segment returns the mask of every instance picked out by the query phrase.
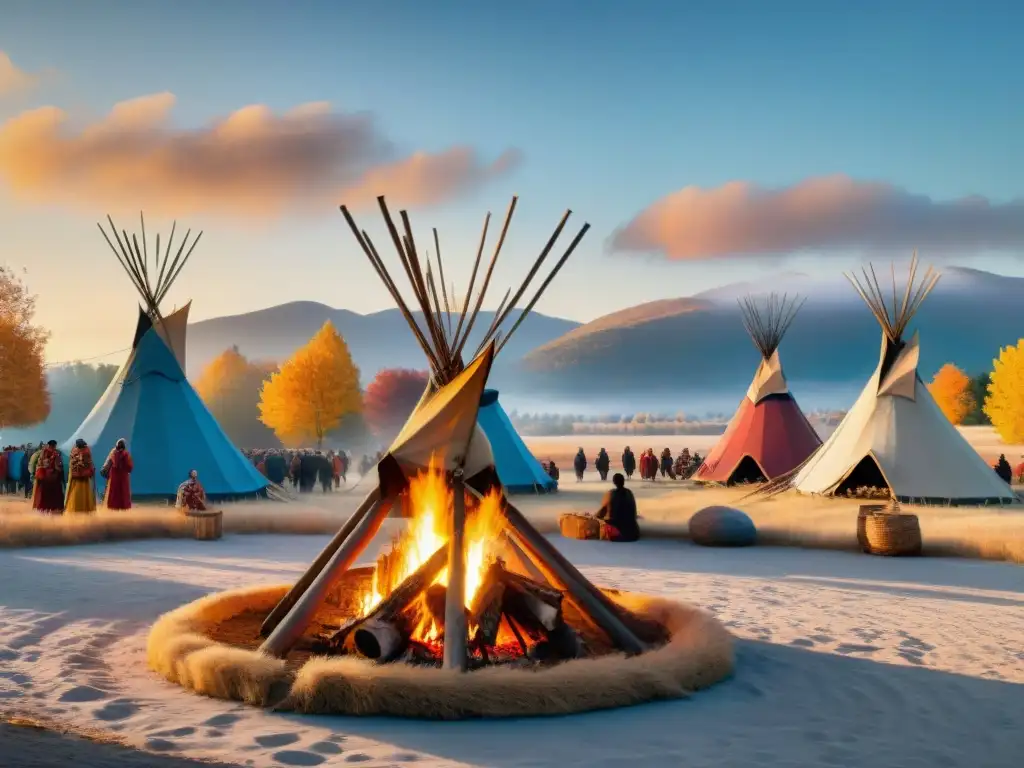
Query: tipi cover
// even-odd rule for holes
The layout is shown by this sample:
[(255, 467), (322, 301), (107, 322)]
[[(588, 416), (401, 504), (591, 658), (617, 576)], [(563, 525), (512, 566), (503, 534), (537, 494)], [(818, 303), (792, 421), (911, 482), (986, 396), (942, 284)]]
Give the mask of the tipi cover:
[[(178, 486), (188, 478), (189, 471), (195, 468), (209, 498), (232, 498), (264, 492), (269, 483), (229, 440), (186, 379), (184, 371), (187, 322), (190, 305), (165, 316), (159, 307), (201, 238), (201, 231), (193, 238), (191, 229), (175, 244), (176, 223), (162, 248), (159, 233), (153, 245), (147, 237), (144, 217), (140, 214), (140, 233), (136, 236), (119, 229), (108, 215), (109, 233), (99, 224), (101, 233), (143, 301), (130, 355), (88, 416), (62, 448), (66, 454), (80, 437), (90, 444), (97, 464), (104, 461), (118, 439), (124, 438), (135, 461), (130, 483), (134, 498), (175, 498)], [(97, 490), (102, 492), (106, 481), (97, 475)]]
[(821, 445), (821, 440), (789, 391), (778, 352), (778, 345), (800, 307), (772, 295), (761, 310), (749, 298), (741, 303), (746, 327), (762, 355), (762, 360), (747, 392), (722, 437), (710, 452), (694, 477), (697, 481), (727, 483), (772, 480), (794, 470)]
[(490, 444), (496, 470), (502, 485), (508, 493), (549, 492), (557, 489), (557, 483), (547, 474), (519, 436), (498, 399), (498, 390), (486, 389), (481, 399), (477, 420)]
[[(257, 494), (266, 490), (268, 482), (230, 441), (187, 380), (175, 356), (154, 327), (145, 332), (103, 396), (63, 448), (68, 452), (77, 438), (84, 438), (92, 448), (98, 464), (104, 460), (119, 438), (125, 438), (135, 463), (131, 479), (133, 497), (174, 497), (180, 483), (187, 479), (190, 470), (196, 469), (209, 498), (228, 498)], [(105, 482), (97, 475), (97, 489), (102, 492)]]
[(794, 476), (788, 485), (804, 493), (831, 495), (864, 486), (887, 487), (895, 498), (904, 503), (966, 504), (1015, 503), (1018, 499), (1010, 488), (967, 442), (938, 407), (918, 374), (919, 342), (916, 332), (908, 344), (901, 339), (908, 323), (940, 276), (929, 269), (921, 283), (915, 283), (916, 256), (901, 304), (889, 309), (876, 281), (866, 276), (863, 286), (855, 277), (849, 278), (882, 325), (883, 335), (879, 364), (856, 402), (827, 442)]

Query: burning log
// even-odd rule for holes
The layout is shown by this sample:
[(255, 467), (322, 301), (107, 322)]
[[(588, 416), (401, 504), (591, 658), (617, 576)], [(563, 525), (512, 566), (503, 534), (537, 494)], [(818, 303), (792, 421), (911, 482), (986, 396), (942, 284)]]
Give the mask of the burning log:
[(447, 588), (442, 584), (432, 584), (425, 592), (422, 598), (422, 602), (427, 613), (431, 618), (434, 624), (439, 630), (443, 631), (444, 627), (445, 613), (445, 607)]
[(563, 621), (561, 608), (563, 595), (561, 591), (506, 570), (502, 569), (500, 578), (508, 594), (504, 601), (505, 611), (513, 616), (519, 624), (529, 630), (531, 624), (547, 632), (553, 631)]
[(504, 597), (506, 588), (504, 582), (497, 578), (497, 571), (502, 570), (499, 563), (495, 563), (488, 570), (489, 582), (485, 581), (485, 586), (478, 591), (474, 599), (470, 614), (470, 623), (476, 625), (476, 631), (472, 639), (472, 644), (484, 654), (487, 647), (496, 645), (503, 609)]
[(377, 606), (353, 631), (353, 643), (358, 653), (367, 658), (379, 661), (388, 661), (401, 652), (408, 634), (400, 617), (415, 599), (421, 595), (448, 564), (448, 547), (444, 545), (386, 597)]

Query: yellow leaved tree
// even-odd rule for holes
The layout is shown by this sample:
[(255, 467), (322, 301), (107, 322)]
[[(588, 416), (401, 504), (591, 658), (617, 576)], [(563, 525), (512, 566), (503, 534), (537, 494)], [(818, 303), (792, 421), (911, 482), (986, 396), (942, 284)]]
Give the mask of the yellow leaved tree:
[(239, 350), (238, 346), (232, 346), (205, 366), (195, 386), (196, 391), (229, 438), (238, 446), (244, 448), (262, 448), (273, 447), (279, 442), (272, 431), (261, 422), (259, 406), (260, 392), (263, 384), (277, 368), (276, 364), (250, 361)]
[(320, 330), (263, 384), (259, 405), (262, 422), (273, 430), (283, 444), (297, 447), (314, 441), (321, 448), (325, 436), (338, 427), (346, 415), (361, 412), (362, 408), (358, 369), (353, 362), (346, 344), (329, 320)]
[(1011, 444), (1024, 442), (1024, 337), (1014, 346), (1009, 346), (1001, 349), (998, 358), (993, 361), (993, 369), (984, 406), (984, 411), (1003, 441)]
[(20, 278), (8, 267), (0, 265), (0, 433), (6, 427), (24, 427), (41, 423), (48, 417), (51, 405), (44, 364), (44, 349), (49, 336), (48, 332), (34, 324), (35, 299)]
[(977, 407), (972, 390), (972, 380), (965, 372), (951, 363), (947, 363), (936, 373), (932, 381), (928, 386), (928, 390), (939, 407), (952, 424), (959, 425)]

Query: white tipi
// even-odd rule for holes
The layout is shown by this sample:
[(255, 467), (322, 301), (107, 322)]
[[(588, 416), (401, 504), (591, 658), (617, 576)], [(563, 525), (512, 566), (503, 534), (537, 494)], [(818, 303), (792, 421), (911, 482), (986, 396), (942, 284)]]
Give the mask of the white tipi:
[(902, 340), (907, 326), (941, 275), (929, 268), (919, 281), (915, 252), (901, 302), (897, 300), (896, 278), (893, 270), (892, 307), (888, 305), (873, 269), (863, 271), (863, 282), (854, 276), (846, 275), (881, 325), (883, 332), (879, 364), (858, 399), (827, 442), (792, 475), (787, 485), (803, 493), (832, 495), (862, 487), (887, 487), (894, 498), (903, 503), (962, 504), (1001, 504), (1018, 502), (1018, 498), (942, 413), (918, 374), (919, 340), (916, 332), (909, 342)]

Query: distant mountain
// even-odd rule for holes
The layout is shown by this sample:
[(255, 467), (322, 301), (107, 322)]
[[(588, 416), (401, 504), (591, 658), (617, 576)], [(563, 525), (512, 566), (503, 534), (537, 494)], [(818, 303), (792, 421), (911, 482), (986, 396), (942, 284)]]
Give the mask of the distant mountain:
[[(881, 328), (845, 279), (823, 280), (790, 272), (756, 283), (738, 283), (710, 290), (691, 297), (653, 302), (601, 317), (541, 346), (526, 356), (518, 373), (521, 387), (528, 380), (533, 397), (581, 398), (706, 393), (742, 395), (760, 359), (743, 326), (737, 300), (748, 293), (787, 292), (808, 298), (781, 347), (784, 368), (798, 396), (801, 382), (818, 390), (864, 381), (877, 363)], [(910, 326), (921, 330), (921, 375), (928, 378), (944, 363), (953, 362), (970, 373), (989, 370), (999, 348), (1024, 337), (1024, 278), (1005, 277), (969, 268), (945, 268), (941, 280)], [(884, 289), (890, 275), (878, 275)]]
[[(207, 364), (226, 349), (235, 344), (248, 358), (282, 362), (307, 341), (329, 319), (347, 342), (365, 385), (380, 369), (389, 367), (426, 368), (426, 360), (398, 308), (365, 315), (312, 302), (295, 302), (243, 314), (200, 321), (189, 325), (187, 348), (188, 375), (196, 378)], [(500, 357), (494, 374), (498, 377), (502, 366), (507, 366), (517, 361), (530, 351), (560, 337), (578, 327), (578, 323), (532, 312), (514, 335)], [(495, 313), (482, 311), (475, 322), (467, 347), (472, 354), (492, 321)], [(503, 325), (509, 329), (519, 315), (519, 310), (513, 310)], [(422, 313), (415, 313), (416, 319), (422, 322)], [(458, 317), (453, 315), (453, 329)]]

